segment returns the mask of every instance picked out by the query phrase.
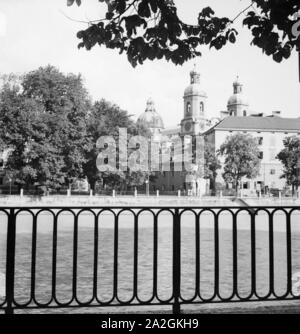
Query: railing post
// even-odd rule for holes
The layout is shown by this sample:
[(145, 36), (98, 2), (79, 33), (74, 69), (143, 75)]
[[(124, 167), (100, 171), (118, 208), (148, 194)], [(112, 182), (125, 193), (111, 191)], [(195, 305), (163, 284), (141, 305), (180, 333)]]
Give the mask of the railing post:
[(173, 292), (174, 296), (173, 313), (176, 314), (180, 314), (180, 287), (181, 281), (180, 283), (181, 275), (181, 231), (180, 220), (179, 209), (177, 208), (176, 207), (175, 212), (173, 226)]
[(15, 253), (16, 231), (16, 219), (14, 209), (10, 209), (7, 232), (7, 243), (6, 266), (6, 297), (7, 305), (5, 311), (6, 314), (13, 314), (14, 284), (15, 261)]

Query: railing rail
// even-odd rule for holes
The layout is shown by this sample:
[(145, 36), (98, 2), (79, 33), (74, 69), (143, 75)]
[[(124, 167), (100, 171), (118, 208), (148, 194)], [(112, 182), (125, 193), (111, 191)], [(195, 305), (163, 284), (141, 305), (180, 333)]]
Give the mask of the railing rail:
[[(161, 207), (33, 207), (29, 208), (15, 207), (0, 207), (0, 230), (7, 222), (6, 237), (5, 275), (5, 296), (0, 297), (0, 309), (10, 315), (14, 310), (67, 308), (74, 307), (108, 307), (140, 305), (147, 306), (167, 305), (172, 307), (174, 313), (180, 313), (182, 305), (189, 304), (221, 303), (261, 301), (280, 301), (300, 299), (300, 294), (294, 293), (292, 277), (295, 272), (300, 272), (300, 207)], [(47, 302), (38, 301), (36, 289), (38, 253), (37, 246), (38, 228), (42, 214), (52, 217), (52, 228), (50, 233), (52, 242), (50, 275), (51, 279), (51, 299)], [(16, 261), (17, 255), (16, 251), (18, 230), (16, 225), (22, 224), (25, 216), (30, 220), (31, 231), (30, 268), (30, 295), (26, 302), (21, 303), (16, 296)], [(66, 216), (71, 219), (72, 247), (71, 300), (62, 302), (58, 296), (60, 283), (57, 277), (58, 263), (58, 238), (61, 219)], [(78, 287), (81, 283), (78, 272), (80, 235), (79, 223), (87, 215), (92, 221), (92, 291), (90, 300), (82, 302), (78, 294)], [(102, 300), (97, 293), (104, 281), (98, 274), (99, 268), (103, 263), (99, 255), (100, 240), (99, 236), (105, 213), (113, 218), (112, 255), (112, 295), (110, 300)], [(172, 263), (171, 296), (163, 299), (159, 292), (160, 284), (159, 275), (159, 244), (163, 238), (159, 229), (161, 221), (163, 222), (167, 214), (172, 223)], [(132, 258), (132, 295), (126, 300), (121, 299), (119, 282), (121, 266), (120, 236), (124, 213), (132, 217), (131, 233), (133, 253)], [(150, 251), (152, 255), (151, 274), (147, 279), (152, 283), (151, 297), (144, 301), (140, 296), (139, 283), (140, 279), (139, 262), (141, 255), (139, 251), (141, 244), (140, 235), (144, 222), (141, 216), (146, 213), (151, 219), (152, 238)], [(212, 264), (209, 264), (213, 274), (209, 283), (213, 285), (213, 294), (205, 298), (202, 292), (201, 270), (206, 260), (202, 253), (203, 249), (202, 240), (203, 228), (202, 224), (206, 225), (207, 216), (211, 217), (212, 242), (213, 246)], [(185, 274), (183, 263), (183, 243), (184, 221), (187, 214), (189, 218), (189, 224), (193, 227), (192, 234), (193, 246), (189, 251), (194, 260), (192, 265), (194, 281), (192, 289), (194, 296), (187, 298), (184, 294), (182, 275)], [(258, 247), (258, 231), (262, 224), (262, 215), (267, 223), (265, 232), (268, 242), (265, 246), (267, 254), (265, 260), (268, 266), (268, 275), (264, 282), (268, 290), (264, 296), (258, 292), (258, 276), (260, 272)], [(249, 223), (243, 233), (249, 237), (249, 249), (247, 255), (249, 259), (250, 281), (247, 296), (242, 295), (239, 282), (244, 273), (240, 268), (242, 259), (239, 250), (241, 245), (240, 226), (247, 219)], [(231, 248), (228, 258), (231, 264), (230, 279), (231, 294), (224, 298), (221, 287), (223, 282), (221, 273), (222, 241), (221, 235), (225, 224), (230, 237), (228, 243)], [(281, 236), (280, 246), (285, 254), (282, 270), (286, 271), (283, 280), (286, 287), (284, 293), (279, 294), (276, 289), (276, 282), (278, 274), (276, 270), (276, 237)], [(277, 221), (282, 226), (280, 231), (276, 231)]]

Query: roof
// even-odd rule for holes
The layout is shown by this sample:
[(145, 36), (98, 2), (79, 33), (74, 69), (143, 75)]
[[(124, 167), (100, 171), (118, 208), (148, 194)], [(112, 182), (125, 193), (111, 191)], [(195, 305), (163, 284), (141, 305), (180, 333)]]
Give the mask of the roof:
[(164, 124), (162, 119), (160, 115), (157, 112), (153, 111), (147, 111), (140, 115), (137, 121), (137, 124), (142, 125), (146, 127), (152, 129), (150, 128), (156, 129), (154, 128), (162, 129), (164, 128)]
[(193, 83), (195, 84), (191, 84), (185, 89), (184, 96), (192, 96), (196, 95), (204, 97), (208, 97), (207, 96), (206, 92), (202, 90), (200, 84)]
[(228, 106), (240, 104), (248, 106), (249, 105), (247, 101), (242, 93), (238, 93), (240, 94), (235, 94), (230, 97), (228, 101)]
[(208, 131), (209, 133), (212, 129), (221, 130), (238, 130), (271, 131), (294, 132), (300, 132), (300, 118), (292, 118), (270, 117), (257, 117), (250, 116), (246, 117), (227, 117), (220, 122), (218, 124)]
[(170, 136), (173, 135), (178, 135), (180, 133), (181, 129), (180, 127), (174, 127), (172, 128), (167, 128), (163, 130), (162, 129), (162, 134), (167, 136), (170, 135)]
[(146, 127), (156, 129), (162, 129), (164, 128), (164, 124), (162, 118), (156, 111), (154, 102), (152, 98), (149, 98), (147, 102), (147, 106), (145, 112), (139, 116), (138, 121), (137, 119), (137, 124), (143, 125)]

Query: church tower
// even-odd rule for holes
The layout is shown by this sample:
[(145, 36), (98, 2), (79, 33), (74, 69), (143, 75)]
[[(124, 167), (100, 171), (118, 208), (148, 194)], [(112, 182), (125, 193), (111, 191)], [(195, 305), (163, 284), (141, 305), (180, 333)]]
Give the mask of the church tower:
[(249, 112), (249, 105), (245, 98), (243, 94), (243, 86), (239, 81), (239, 77), (237, 77), (236, 81), (233, 83), (234, 93), (230, 98), (228, 102), (227, 108), (229, 116), (238, 116), (243, 117), (248, 116)]
[(184, 117), (181, 123), (181, 135), (199, 135), (205, 131), (206, 117), (206, 106), (207, 94), (201, 89), (200, 82), (200, 73), (196, 69), (196, 64), (194, 68), (190, 73), (190, 84), (185, 90), (183, 100), (184, 98)]

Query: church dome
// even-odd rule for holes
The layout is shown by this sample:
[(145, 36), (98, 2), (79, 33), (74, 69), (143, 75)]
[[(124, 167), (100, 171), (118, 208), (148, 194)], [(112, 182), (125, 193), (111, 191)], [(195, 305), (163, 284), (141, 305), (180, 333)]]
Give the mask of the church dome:
[(194, 68), (190, 73), (191, 81), (191, 82), (189, 86), (185, 89), (184, 94), (185, 97), (190, 96), (198, 96), (207, 97), (207, 96), (206, 92), (201, 89), (200, 80), (200, 74), (196, 69), (196, 64)]
[(161, 117), (156, 111), (154, 101), (150, 98), (147, 102), (147, 106), (145, 111), (143, 114), (142, 113), (138, 119), (137, 124), (145, 127), (149, 129), (164, 129), (164, 125), (163, 121)]
[(184, 96), (191, 96), (196, 95), (204, 97), (208, 97), (207, 96), (206, 92), (202, 90), (199, 84), (191, 84), (185, 89)]
[(248, 105), (248, 103), (246, 99), (243, 94), (235, 94), (231, 96), (228, 101), (228, 106), (233, 105), (239, 104), (244, 105)]
[(243, 85), (239, 82), (239, 78), (237, 77), (233, 84), (234, 90), (234, 94), (229, 98), (228, 103), (228, 107), (235, 105), (242, 105), (249, 106), (248, 102), (244, 95), (242, 91)]

